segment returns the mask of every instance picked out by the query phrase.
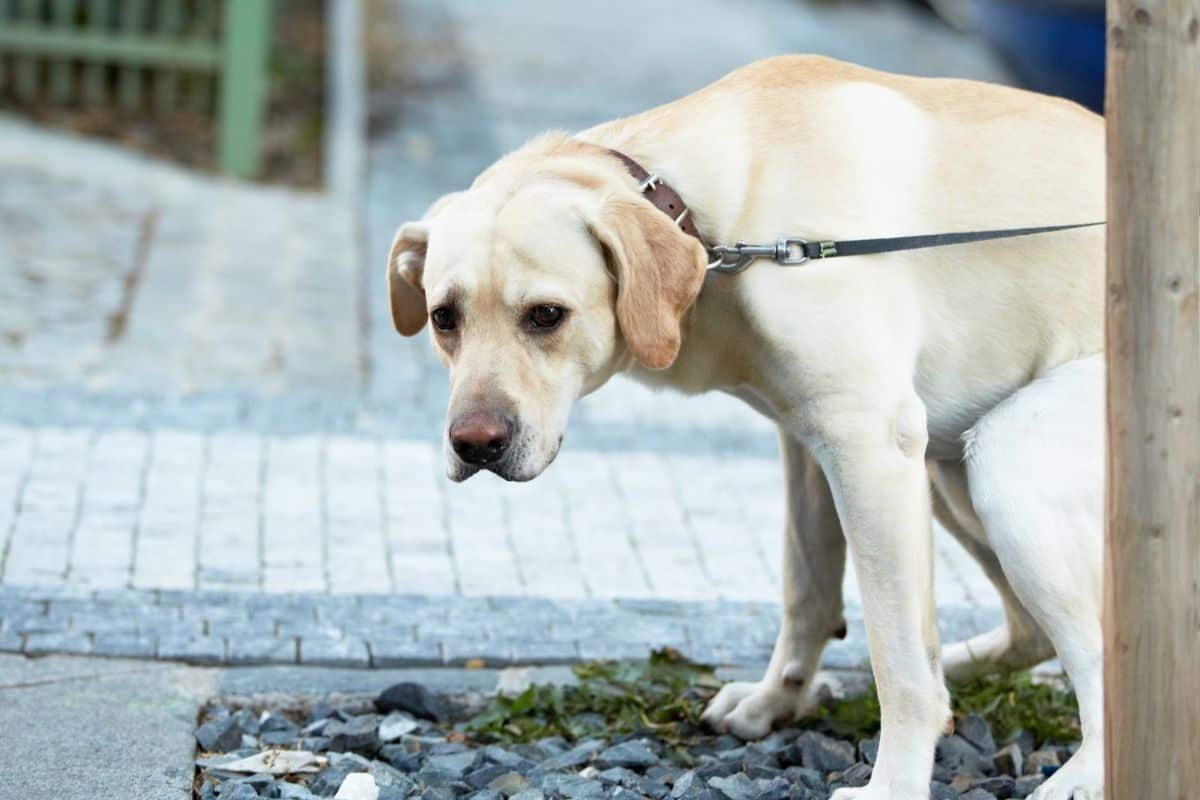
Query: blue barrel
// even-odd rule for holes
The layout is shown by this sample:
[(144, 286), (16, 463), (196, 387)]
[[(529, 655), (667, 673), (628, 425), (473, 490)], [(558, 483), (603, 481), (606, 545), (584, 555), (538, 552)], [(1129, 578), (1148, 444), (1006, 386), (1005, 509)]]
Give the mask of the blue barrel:
[(995, 47), (1024, 85), (1037, 91), (1070, 98), (1098, 112), (1103, 111), (1105, 55), (1105, 13), (1103, 0), (973, 0), (974, 24), (977, 31)]

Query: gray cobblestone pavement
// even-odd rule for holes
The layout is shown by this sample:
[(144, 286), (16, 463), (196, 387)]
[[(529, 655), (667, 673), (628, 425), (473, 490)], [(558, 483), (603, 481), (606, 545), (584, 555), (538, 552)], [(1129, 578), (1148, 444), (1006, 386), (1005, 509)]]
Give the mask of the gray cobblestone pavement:
[[(552, 126), (576, 128), (668, 100), (754, 58), (790, 50), (816, 50), (886, 68), (1004, 80), (1004, 72), (979, 48), (910, 6), (891, 3), (808, 5), (790, 0), (699, 0), (682, 16), (667, 4), (609, 3), (604, 14), (584, 15), (575, 4), (530, 0), (504, 4), (392, 0), (393, 18), (369, 21), (400, 59), (370, 99), (374, 128), (364, 210), (332, 196), (244, 185), (189, 173), (98, 144), (0, 117), (0, 624), (0, 651), (65, 651), (224, 663), (449, 664), (472, 658), (561, 660), (667, 643), (694, 648), (697, 657), (757, 658), (773, 636), (783, 498), (771, 426), (732, 399), (663, 397), (621, 379), (581, 403), (557, 463), (537, 482), (508, 486), (486, 476), (455, 486), (442, 478), (439, 451), (446, 379), (424, 339), (396, 338), (382, 300), (382, 260), (394, 228), (531, 134)], [(936, 597), (951, 631), (973, 630), (995, 617), (996, 595), (960, 549), (938, 533)], [(704, 629), (729, 631), (724, 655), (691, 631), (700, 618)], [(614, 598), (646, 598), (662, 605), (631, 606)], [(852, 609), (858, 598), (851, 574), (845, 589)], [(860, 659), (853, 639), (837, 652)], [(535, 15), (540, 36), (525, 33)]]
[[(437, 598), (424, 595), (364, 595), (272, 594), (208, 591), (82, 590), (76, 587), (0, 587), (0, 651), (37, 656), (52, 653), (173, 661), (204, 665), (296, 664), (333, 667), (500, 666), (525, 663), (550, 664), (597, 658), (642, 658), (654, 647), (672, 646), (693, 659), (726, 666), (758, 666), (766, 663), (776, 634), (777, 606), (771, 603), (645, 599), (561, 600), (544, 597)], [(831, 645), (824, 666), (837, 669), (860, 669), (867, 654), (859, 607), (847, 608), (848, 637)], [(997, 623), (997, 612), (943, 605), (940, 623), (947, 638), (957, 638)]]
[[(777, 538), (782, 527), (781, 476), (773, 459), (733, 452), (566, 451), (541, 480), (516, 486), (483, 479), (452, 487), (440, 476), (440, 454), (432, 443), (337, 433), (275, 436), (243, 431), (203, 433), (174, 430), (0, 427), (0, 492), (10, 500), (0, 507), (0, 584), (118, 589), (227, 590), (344, 594), (393, 592), (434, 596), (527, 596), (572, 599), (628, 597), (773, 601), (779, 596)], [(938, 533), (936, 590), (940, 604), (995, 606), (995, 592), (946, 534)], [(849, 601), (858, 602), (851, 571), (845, 585)]]

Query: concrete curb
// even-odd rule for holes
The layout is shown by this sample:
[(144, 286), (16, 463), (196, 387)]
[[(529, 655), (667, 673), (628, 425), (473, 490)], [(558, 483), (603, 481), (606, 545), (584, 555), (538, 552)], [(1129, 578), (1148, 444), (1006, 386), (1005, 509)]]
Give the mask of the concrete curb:
[(0, 728), (6, 732), (0, 754), (0, 800), (22, 800), (33, 797), (53, 797), (59, 800), (91, 800), (98, 797), (119, 797), (125, 800), (187, 800), (192, 797), (195, 716), (197, 707), (213, 695), (218, 679), (217, 672), (174, 665), (55, 657), (36, 661), (0, 654)]
[[(0, 651), (36, 656), (58, 653), (177, 662), (200, 665), (292, 665), (364, 669), (459, 666), (485, 667), (568, 664), (587, 659), (643, 658), (655, 647), (673, 647), (694, 660), (721, 666), (753, 668), (766, 664), (777, 632), (778, 607), (771, 603), (646, 600), (555, 600), (538, 597), (446, 597), (383, 595), (269, 594), (198, 591), (81, 590), (74, 588), (0, 586)], [(824, 669), (860, 669), (868, 655), (860, 608), (847, 608), (848, 637), (826, 648)], [(984, 630), (999, 622), (999, 612), (951, 607), (938, 610), (943, 637), (950, 641)]]

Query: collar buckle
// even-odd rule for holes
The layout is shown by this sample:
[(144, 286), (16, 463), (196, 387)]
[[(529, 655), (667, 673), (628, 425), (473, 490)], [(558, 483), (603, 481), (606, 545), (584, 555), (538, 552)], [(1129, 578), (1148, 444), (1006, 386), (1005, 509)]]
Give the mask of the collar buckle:
[(639, 191), (643, 194), (647, 192), (656, 190), (662, 182), (660, 177), (655, 173), (649, 173), (639, 184)]

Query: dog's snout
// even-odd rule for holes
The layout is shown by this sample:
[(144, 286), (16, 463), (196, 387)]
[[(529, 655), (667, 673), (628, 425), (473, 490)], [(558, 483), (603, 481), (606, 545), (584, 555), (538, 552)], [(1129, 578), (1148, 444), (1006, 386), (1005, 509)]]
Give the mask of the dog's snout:
[(510, 443), (513, 425), (510, 418), (503, 414), (490, 411), (472, 411), (459, 416), (452, 423), (449, 430), (450, 441), (455, 452), (464, 462), (478, 466), (490, 464), (500, 460), (504, 455)]

